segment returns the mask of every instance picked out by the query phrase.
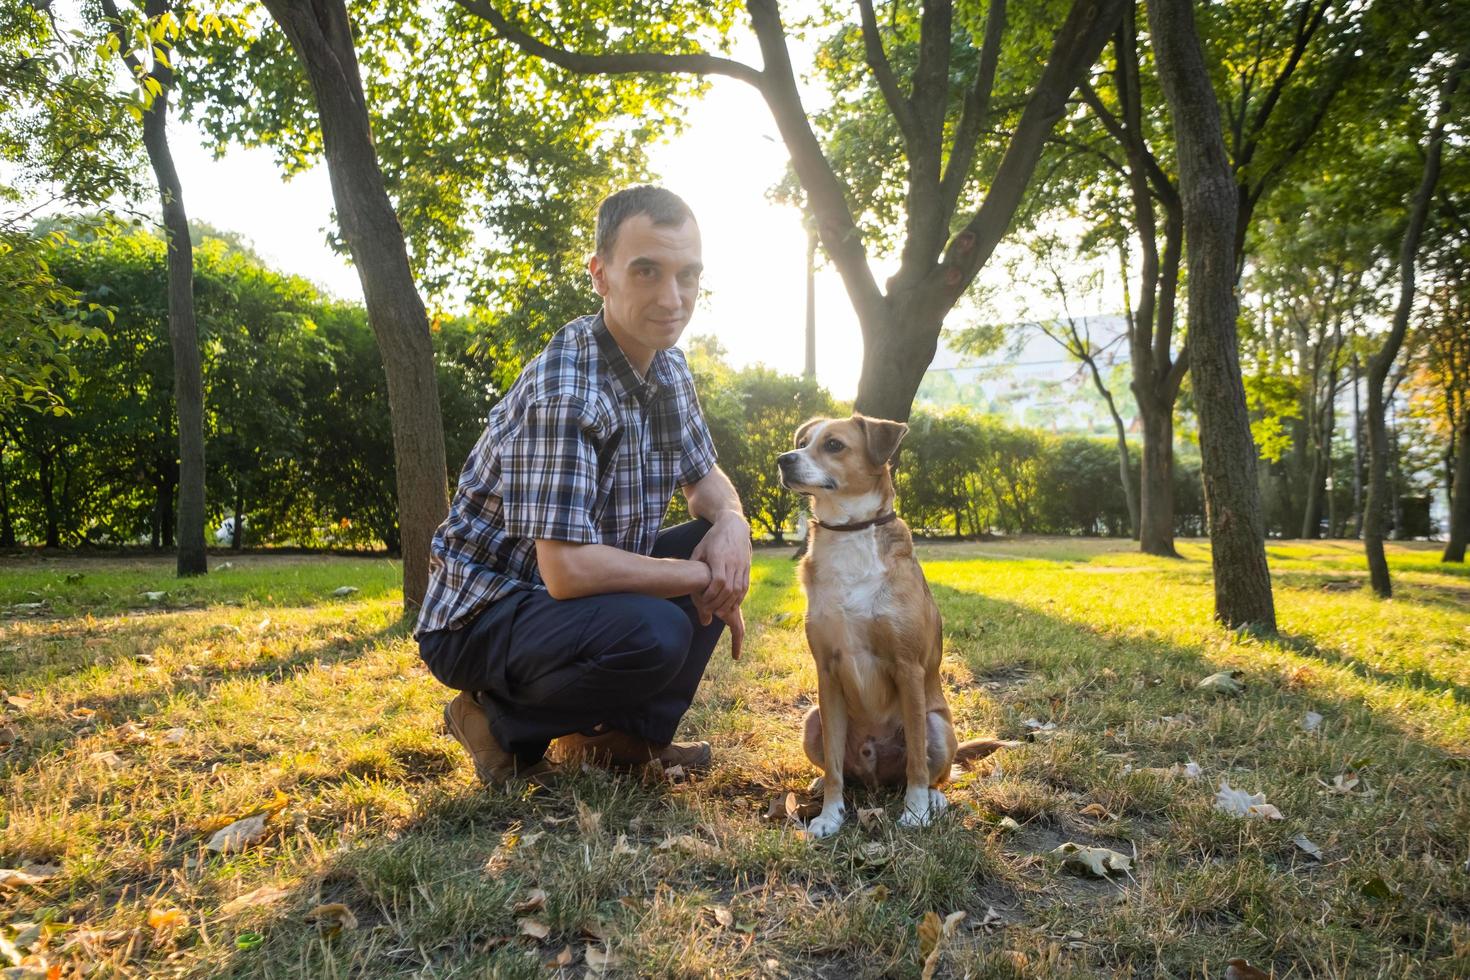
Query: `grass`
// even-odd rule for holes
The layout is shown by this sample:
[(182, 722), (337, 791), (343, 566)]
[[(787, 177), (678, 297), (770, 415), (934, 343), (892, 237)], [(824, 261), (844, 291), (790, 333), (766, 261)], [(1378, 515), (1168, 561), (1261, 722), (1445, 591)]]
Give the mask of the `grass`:
[[(1027, 719), (1057, 725), (960, 779), (944, 820), (921, 832), (896, 829), (897, 794), (854, 794), (857, 807), (884, 807), (885, 818), (815, 843), (767, 810), (814, 775), (798, 744), (798, 722), (815, 689), (792, 564), (778, 551), (757, 558), (744, 661), (718, 653), (684, 731), (714, 741), (719, 767), (703, 780), (579, 773), (565, 788), (513, 796), (479, 791), (460, 748), (438, 730), (445, 693), (424, 671), (398, 614), (397, 565), (368, 559), (245, 557), (201, 580), (175, 581), (170, 561), (7, 560), (0, 567), (0, 687), (17, 702), (0, 704), (0, 868), (31, 868), (42, 881), (0, 887), (0, 956), (59, 966), (61, 976), (582, 976), (605, 950), (617, 957), (608, 975), (736, 977), (919, 976), (918, 924), (926, 913), (969, 913), (941, 948), (938, 975), (982, 977), (1223, 976), (1232, 956), (1284, 977), (1470, 976), (1470, 576), (1420, 546), (1390, 546), (1397, 598), (1380, 603), (1365, 588), (1361, 549), (1341, 542), (1270, 545), (1282, 636), (1265, 641), (1213, 626), (1207, 549), (1185, 542), (1181, 562), (1143, 557), (1116, 543), (1044, 539), (923, 547), (925, 566), (945, 616), (949, 694), (961, 734), (1028, 738)], [(1048, 852), (1066, 840), (1111, 848), (1135, 858), (1132, 872), (1101, 881), (1060, 868)], [(264, 838), (237, 854), (206, 851), (207, 829), (264, 807), (272, 815)], [(1282, 821), (1233, 818), (1211, 806), (1220, 779), (1278, 806)], [(1201, 677), (1238, 669), (1246, 690), (1234, 698), (1197, 691)], [(356, 921), (340, 931), (305, 921), (311, 909), (338, 902)], [(1198, 781), (1160, 771), (1192, 759), (1204, 772)], [(521, 918), (547, 927), (543, 940), (521, 934)], [(1361, 779), (1347, 794), (1332, 786), (1346, 772)], [(1321, 847), (1318, 861), (1293, 842), (1301, 835)], [(1301, 725), (1309, 710), (1324, 718), (1313, 733)], [(545, 904), (516, 911), (539, 888)]]

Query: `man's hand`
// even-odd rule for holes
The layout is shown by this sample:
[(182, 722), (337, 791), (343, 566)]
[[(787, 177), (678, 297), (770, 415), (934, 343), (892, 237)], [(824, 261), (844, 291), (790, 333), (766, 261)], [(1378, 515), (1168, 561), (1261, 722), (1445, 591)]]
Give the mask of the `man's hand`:
[(736, 660), (740, 657), (745, 632), (741, 604), (749, 588), (751, 553), (749, 525), (737, 511), (726, 511), (716, 521), (691, 554), (691, 560), (705, 562), (711, 573), (708, 585), (701, 591), (691, 594), (702, 624), (706, 625), (717, 615), (731, 629), (732, 655)]

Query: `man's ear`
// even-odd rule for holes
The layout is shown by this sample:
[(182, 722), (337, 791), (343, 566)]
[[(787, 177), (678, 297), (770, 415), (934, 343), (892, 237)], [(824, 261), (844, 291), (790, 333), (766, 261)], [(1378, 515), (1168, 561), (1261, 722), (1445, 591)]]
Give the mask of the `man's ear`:
[(884, 466), (891, 460), (899, 445), (910, 428), (906, 423), (866, 417), (855, 413), (853, 418), (864, 432), (868, 457), (875, 466)]
[(587, 267), (594, 290), (599, 296), (606, 297), (607, 293), (606, 268), (600, 256), (595, 253), (589, 258)]
[(809, 431), (819, 423), (826, 420), (819, 418), (813, 418), (803, 423), (796, 431), (794, 436), (793, 445), (796, 448), (800, 448), (804, 438)]

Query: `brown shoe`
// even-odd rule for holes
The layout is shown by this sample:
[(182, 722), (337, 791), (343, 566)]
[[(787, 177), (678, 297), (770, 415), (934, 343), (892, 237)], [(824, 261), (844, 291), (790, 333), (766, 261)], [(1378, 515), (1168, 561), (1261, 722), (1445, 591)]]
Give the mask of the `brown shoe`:
[(640, 737), (614, 730), (610, 730), (596, 735), (573, 734), (559, 738), (553, 743), (552, 751), (557, 759), (564, 762), (583, 761), (609, 769), (634, 769), (657, 759), (665, 768), (681, 765), (687, 773), (706, 770), (711, 766), (712, 752), (709, 742), (673, 743), (660, 747)]
[(444, 715), (446, 728), (471, 756), (477, 776), (482, 784), (488, 787), (502, 787), (514, 779), (525, 779), (541, 785), (548, 785), (555, 774), (555, 768), (542, 759), (529, 766), (521, 766), (516, 757), (501, 746), (492, 733), (485, 713), (470, 692), (461, 692), (445, 706)]

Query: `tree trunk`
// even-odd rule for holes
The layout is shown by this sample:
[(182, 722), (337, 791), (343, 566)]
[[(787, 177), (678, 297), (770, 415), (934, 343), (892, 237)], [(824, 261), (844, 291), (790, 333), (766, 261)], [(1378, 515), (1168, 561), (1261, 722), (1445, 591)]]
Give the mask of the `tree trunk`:
[(1470, 540), (1470, 409), (1462, 409), (1456, 440), (1458, 450), (1451, 490), (1448, 539), (1441, 561), (1464, 563), (1467, 545)]
[(873, 418), (907, 421), (911, 413), (913, 398), (934, 356), (947, 307), (941, 308), (932, 294), (911, 291), (890, 295), (865, 316), (859, 314), (864, 340), (864, 355), (854, 410)]
[(384, 185), (375, 150), (347, 13), (343, 0), (266, 0), (265, 6), (286, 34), (304, 67), (315, 94), (325, 152), (339, 223), (362, 284), (370, 323), (382, 356), (386, 375), (394, 443), (399, 539), (404, 565), (403, 593), (406, 609), (420, 606), (427, 586), (430, 541), (447, 512), (449, 475), (428, 319), (411, 272), (403, 233)]
[(1450, 69), (1441, 88), (1436, 118), (1429, 133), (1421, 179), (1411, 203), (1408, 220), (1399, 254), (1400, 294), (1391, 329), (1381, 348), (1368, 359), (1368, 451), (1369, 475), (1364, 524), (1364, 542), (1373, 590), (1382, 598), (1391, 598), (1392, 586), (1383, 546), (1385, 512), (1387, 505), (1388, 448), (1385, 418), (1385, 383), (1406, 334), (1415, 296), (1415, 270), (1418, 248), (1440, 174), (1446, 112), (1461, 75), (1470, 59), (1470, 54), (1462, 54)]
[[(176, 557), (176, 574), (182, 577), (207, 573), (204, 533), (206, 480), (202, 370), (193, 293), (193, 248), (179, 179), (167, 138), (168, 99), (176, 84), (172, 66), (155, 58), (148, 75), (161, 87), (143, 114), (143, 140), (159, 190), (167, 248), (168, 324), (174, 371), (174, 392), (179, 438), (178, 547)], [(114, 0), (103, 0), (103, 9), (122, 41), (128, 41)], [(153, 21), (169, 10), (168, 0), (146, 0), (145, 15)], [(122, 56), (129, 67), (140, 67), (136, 58), (125, 45)]]
[(240, 552), (243, 546), (243, 491), (242, 484), (237, 481), (234, 505), (234, 522), (231, 537), (231, 546), (233, 551)]
[(1354, 354), (1352, 362), (1353, 378), (1353, 404), (1354, 424), (1353, 428), (1354, 450), (1352, 501), (1353, 539), (1361, 539), (1363, 532), (1363, 483), (1365, 444), (1365, 438), (1360, 400), (1360, 366), (1358, 355)]
[(1307, 483), (1301, 533), (1303, 539), (1313, 540), (1322, 538), (1320, 526), (1325, 492), (1326, 468), (1327, 461), (1323, 452), (1319, 449), (1314, 449)]
[(1173, 430), (1172, 407), (1145, 406), (1140, 401), (1140, 411), (1144, 425), (1143, 450), (1140, 474), (1140, 549), (1143, 553), (1165, 557), (1179, 557), (1174, 544), (1173, 455)]
[(0, 441), (0, 548), (12, 548), (16, 547), (16, 541), (11, 504), (11, 496), (9, 490), (9, 479), (4, 467), (4, 443)]
[(1149, 19), (1156, 46), (1158, 69), (1176, 134), (1188, 261), (1190, 353), (1199, 420), (1204, 490), (1212, 544), (1216, 618), (1232, 628), (1250, 627), (1274, 633), (1276, 624), (1256, 475), (1256, 458), (1238, 360), (1234, 256), (1236, 187), (1222, 137), (1218, 105), (1202, 55), (1190, 0), (1156, 0), (1149, 4)]

